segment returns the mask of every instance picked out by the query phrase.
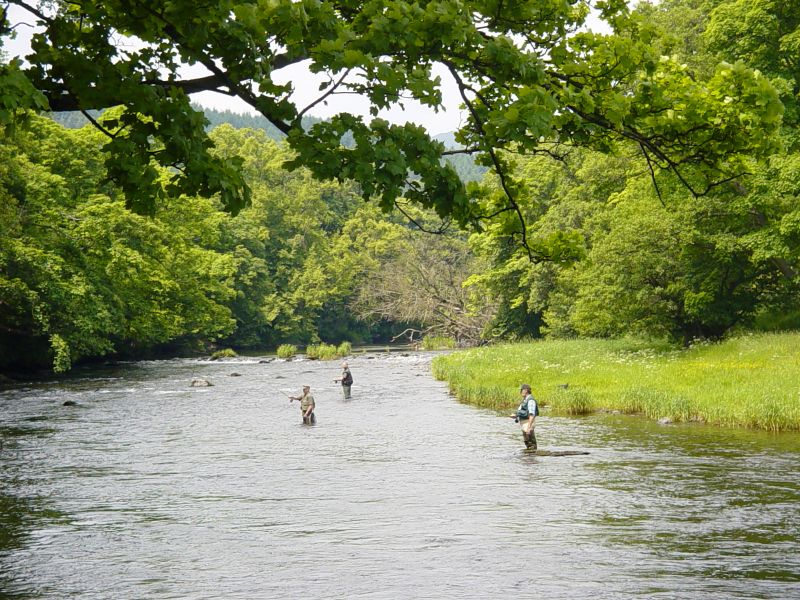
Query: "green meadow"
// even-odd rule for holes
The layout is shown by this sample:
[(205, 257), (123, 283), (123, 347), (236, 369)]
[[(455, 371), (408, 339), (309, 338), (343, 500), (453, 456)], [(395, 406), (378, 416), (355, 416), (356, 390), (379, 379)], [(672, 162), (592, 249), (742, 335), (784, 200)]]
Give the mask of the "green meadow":
[(658, 419), (667, 418), (677, 422), (703, 422), (716, 425), (779, 431), (800, 430), (800, 333), (743, 335), (720, 343), (705, 343), (682, 349), (635, 339), (603, 340), (596, 339), (539, 341), (500, 345), (457, 352), (437, 357), (433, 361), (434, 376), (449, 383), (450, 390), (462, 402), (496, 410), (510, 410), (516, 408), (520, 383), (530, 383), (535, 397), (553, 415), (575, 415), (603, 411), (618, 411)]

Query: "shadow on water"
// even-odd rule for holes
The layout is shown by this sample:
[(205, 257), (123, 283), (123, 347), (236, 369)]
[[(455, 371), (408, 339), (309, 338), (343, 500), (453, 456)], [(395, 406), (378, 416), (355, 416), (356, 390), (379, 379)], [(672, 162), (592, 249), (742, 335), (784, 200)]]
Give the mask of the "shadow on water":
[[(36, 485), (26, 473), (12, 467), (0, 470), (2, 476), (0, 490), (0, 598), (15, 599), (24, 599), (38, 597), (37, 593), (32, 593), (30, 583), (17, 573), (13, 552), (23, 550), (29, 544), (37, 531), (42, 531), (50, 527), (60, 527), (69, 524), (69, 516), (52, 508), (45, 499), (34, 497), (23, 497), (10, 495), (8, 491), (30, 489)], [(18, 449), (10, 438), (18, 438), (31, 435), (40, 436), (47, 432), (40, 430), (29, 430), (22, 428), (2, 427), (0, 431), (4, 443), (0, 449), (0, 462), (12, 460)]]

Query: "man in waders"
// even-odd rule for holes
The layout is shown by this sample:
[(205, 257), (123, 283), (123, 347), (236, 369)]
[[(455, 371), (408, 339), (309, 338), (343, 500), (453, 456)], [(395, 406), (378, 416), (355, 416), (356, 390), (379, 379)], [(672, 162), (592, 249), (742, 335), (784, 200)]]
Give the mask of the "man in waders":
[(531, 387), (527, 384), (523, 384), (520, 388), (521, 402), (515, 414), (510, 416), (520, 423), (522, 431), (524, 443), (528, 449), (537, 450), (537, 444), (534, 429), (535, 418), (539, 413), (538, 404), (531, 393)]
[(314, 424), (316, 421), (314, 413), (315, 405), (315, 401), (313, 396), (310, 392), (310, 386), (304, 384), (302, 396), (290, 396), (290, 400), (299, 400), (302, 418), (304, 424)]
[(347, 362), (343, 362), (342, 365), (343, 372), (341, 377), (334, 380), (334, 382), (341, 382), (343, 393), (345, 399), (350, 399), (351, 395), (351, 388), (353, 383), (353, 379), (350, 371)]

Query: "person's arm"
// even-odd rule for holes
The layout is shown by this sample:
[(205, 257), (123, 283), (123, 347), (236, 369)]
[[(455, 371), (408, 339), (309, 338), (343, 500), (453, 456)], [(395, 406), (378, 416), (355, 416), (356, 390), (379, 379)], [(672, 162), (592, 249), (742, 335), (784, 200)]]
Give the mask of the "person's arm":
[[(528, 432), (532, 431), (535, 425), (536, 413), (538, 409), (538, 401), (531, 396), (529, 399), (528, 407), (529, 413), (529, 427)], [(531, 401), (533, 401), (534, 405), (533, 407), (529, 406)]]
[(534, 426), (535, 416), (532, 414), (530, 414), (526, 425), (526, 431), (528, 432), (532, 431)]

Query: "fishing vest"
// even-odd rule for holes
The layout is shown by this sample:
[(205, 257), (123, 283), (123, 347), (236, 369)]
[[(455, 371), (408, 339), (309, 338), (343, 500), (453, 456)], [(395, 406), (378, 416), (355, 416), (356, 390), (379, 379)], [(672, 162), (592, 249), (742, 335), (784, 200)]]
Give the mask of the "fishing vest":
[(342, 385), (352, 385), (353, 383), (353, 379), (351, 374), (349, 370), (348, 370), (346, 371), (345, 371), (341, 381)]
[(521, 403), (517, 410), (516, 415), (519, 420), (528, 419), (530, 416), (530, 412), (529, 405), (530, 401), (534, 401), (534, 409), (533, 416), (539, 416), (538, 404), (535, 400), (532, 395), (528, 395)]

